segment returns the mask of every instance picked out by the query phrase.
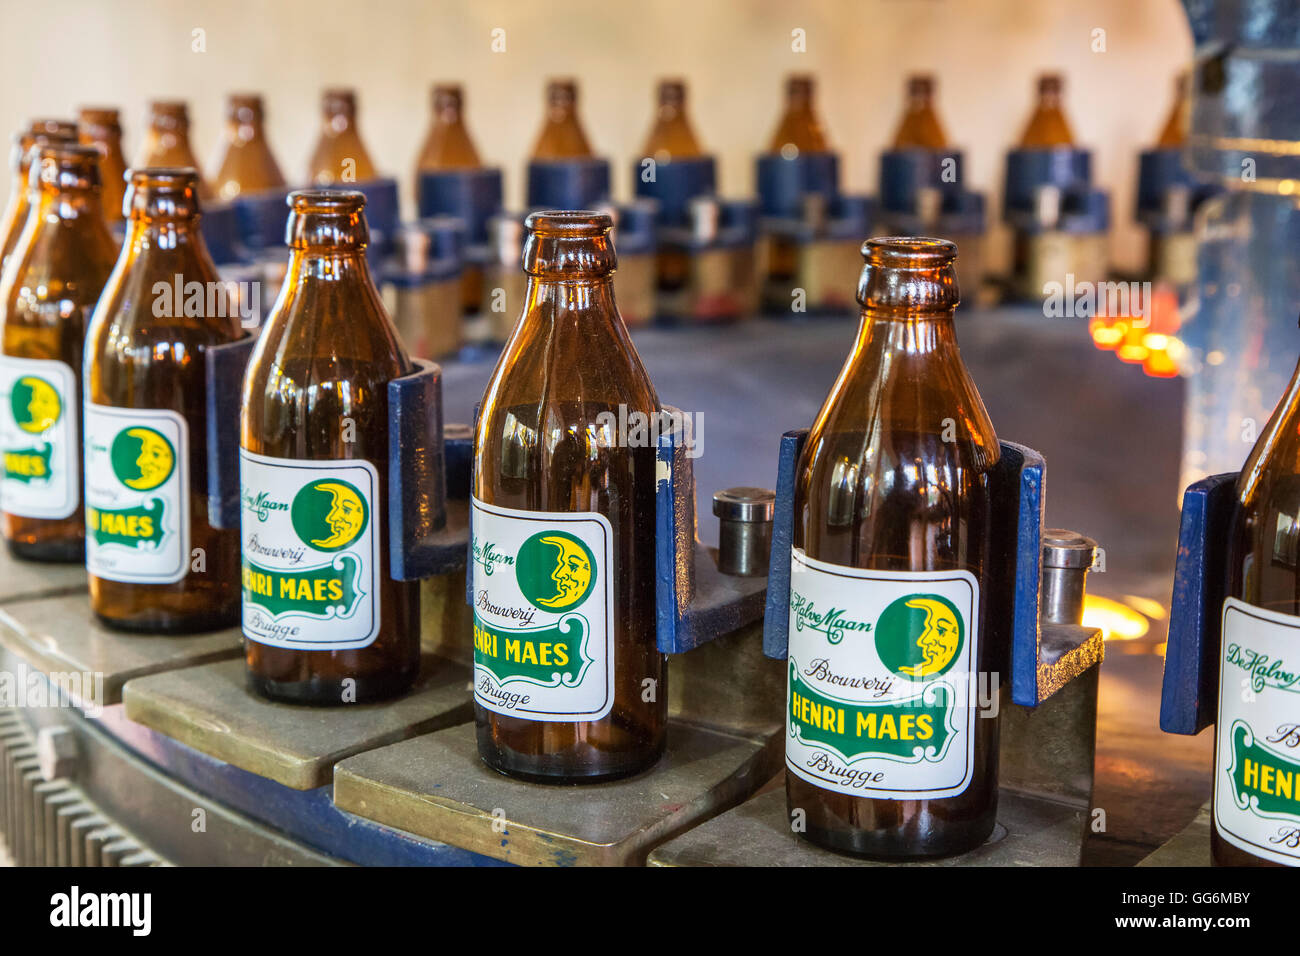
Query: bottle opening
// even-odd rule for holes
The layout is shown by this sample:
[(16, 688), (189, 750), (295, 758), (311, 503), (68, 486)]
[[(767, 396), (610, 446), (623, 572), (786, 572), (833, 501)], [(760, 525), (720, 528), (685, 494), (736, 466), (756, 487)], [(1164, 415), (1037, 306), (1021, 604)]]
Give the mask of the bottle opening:
[(460, 86), (453, 84), (438, 84), (433, 87), (432, 98), (433, 107), (436, 112), (441, 112), (445, 110), (452, 110), (459, 111), (462, 105), (463, 94)]
[(348, 116), (354, 115), (356, 110), (356, 98), (355, 91), (351, 89), (339, 88), (335, 89), (326, 89), (323, 93), (322, 100), (323, 110), (326, 115), (333, 115), (340, 114)]
[(227, 109), (228, 118), (245, 122), (251, 122), (261, 119), (263, 114), (262, 96), (255, 94), (230, 94), (228, 98)]
[(30, 187), (56, 191), (93, 189), (97, 190), (101, 185), (99, 166), (101, 154), (97, 146), (60, 142), (39, 142), (32, 150), (33, 159), (29, 183)]
[(199, 172), (191, 167), (146, 167), (129, 169), (124, 176), (128, 184), (124, 198), (124, 207), (129, 217), (136, 220), (173, 219), (191, 219), (199, 215), (198, 193), (200, 180)]
[(908, 78), (906, 90), (909, 97), (920, 99), (931, 99), (934, 87), (934, 81), (932, 76), (927, 74), (917, 74)]
[(149, 108), (151, 125), (158, 129), (171, 130), (188, 128), (188, 113), (187, 104), (183, 101), (152, 101)]
[(658, 90), (658, 98), (660, 105), (671, 106), (681, 106), (684, 102), (686, 95), (685, 81), (679, 79), (661, 80)]
[(575, 80), (569, 79), (556, 79), (548, 82), (546, 92), (547, 102), (553, 106), (566, 107), (575, 105), (577, 97), (577, 85)]
[(949, 240), (919, 237), (886, 237), (866, 240), (861, 249), (865, 264), (858, 283), (858, 302), (864, 309), (913, 313), (948, 313), (957, 307), (960, 298), (955, 269), (957, 246)]
[(609, 215), (592, 211), (576, 210), (562, 210), (560, 211), (541, 211), (530, 214), (525, 221), (526, 228), (534, 235), (577, 239), (582, 238), (594, 238), (607, 235), (613, 227), (613, 220)]
[(76, 141), (78, 133), (77, 125), (74, 121), (48, 118), (39, 118), (31, 121), (29, 126), (30, 134), (38, 137), (42, 136), (51, 141)]
[(285, 200), (291, 210), (286, 227), (286, 243), (292, 248), (324, 247), (338, 250), (357, 251), (365, 248), (369, 241), (368, 226), (363, 212), (366, 202), (365, 195), (359, 191), (334, 189), (293, 190)]
[(1061, 93), (1063, 85), (1062, 77), (1058, 74), (1043, 74), (1038, 79), (1037, 87), (1040, 96), (1056, 96)]
[(100, 107), (84, 107), (79, 110), (79, 121), (82, 125), (117, 127), (120, 123), (119, 112), (116, 108)]
[(188, 189), (197, 190), (200, 176), (194, 167), (144, 167), (129, 169), (124, 178), (134, 188), (161, 191), (182, 191)]

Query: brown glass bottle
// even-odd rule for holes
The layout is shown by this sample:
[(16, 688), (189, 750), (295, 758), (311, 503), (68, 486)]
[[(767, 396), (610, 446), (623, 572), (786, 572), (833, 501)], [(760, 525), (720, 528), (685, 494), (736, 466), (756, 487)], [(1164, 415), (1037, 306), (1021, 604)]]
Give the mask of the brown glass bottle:
[(1019, 143), (1019, 149), (1045, 149), (1070, 147), (1074, 145), (1073, 137), (1062, 107), (1063, 78), (1057, 74), (1046, 74), (1039, 77), (1037, 84), (1037, 100), (1033, 111)]
[(78, 127), (80, 143), (99, 147), (101, 154), (100, 167), (102, 184), (102, 203), (107, 220), (112, 224), (126, 219), (123, 204), (126, 187), (125, 178), (127, 167), (122, 148), (122, 133), (118, 110), (111, 108), (86, 107), (79, 111)]
[(893, 150), (918, 149), (939, 151), (947, 148), (947, 140), (933, 103), (934, 79), (928, 75), (915, 75), (907, 80), (904, 113), (894, 137)]
[(1300, 767), (1300, 740), (1296, 736), (1293, 677), (1300, 668), (1300, 465), (1300, 365), (1246, 461), (1235, 484), (1237, 501), (1229, 532), (1226, 601), (1221, 613), (1223, 631), (1219, 657), (1220, 685), (1215, 734), (1211, 845), (1215, 865), (1244, 866), (1300, 865), (1300, 809), (1294, 801), (1294, 774)]
[(109, 625), (137, 631), (180, 633), (234, 626), (239, 614), (239, 532), (235, 529), (216, 530), (208, 522), (207, 475), (207, 391), (204, 350), (241, 338), (237, 308), (221, 282), (199, 230), (198, 171), (191, 169), (152, 168), (132, 171), (127, 196), (131, 220), (121, 256), (90, 321), (85, 350), (85, 493), (90, 601), (93, 612)]
[(571, 79), (553, 79), (547, 83), (545, 98), (546, 110), (544, 122), (532, 152), (531, 159), (537, 161), (548, 161), (591, 158), (593, 154), (577, 114), (577, 83)]
[(284, 187), (285, 180), (271, 152), (264, 130), (264, 110), (261, 96), (253, 94), (231, 94), (228, 99), (226, 121), (221, 143), (218, 170), (212, 183), (218, 199), (229, 201), (241, 195), (248, 195)]
[[(201, 169), (189, 141), (190, 122), (186, 102), (158, 100), (150, 102), (147, 128), (137, 167), (192, 168)], [(204, 202), (214, 198), (210, 186), (200, 173), (199, 196)]]
[(787, 79), (785, 110), (770, 141), (769, 151), (786, 155), (796, 155), (803, 152), (825, 152), (829, 148), (823, 128), (814, 106), (815, 81), (811, 75), (792, 75)]
[(979, 713), (970, 685), (975, 675), (1002, 672), (1005, 651), (986, 628), (991, 521), (988, 476), (1001, 454), (992, 426), (958, 351), (953, 318), (958, 301), (954, 244), (937, 239), (873, 239), (862, 246), (866, 263), (857, 288), (863, 315), (857, 341), (810, 431), (797, 470), (792, 574), (786, 781), (791, 820), (804, 823), (806, 838), (830, 849), (881, 858), (898, 859), (953, 854), (979, 845), (992, 831), (996, 814), (998, 719)]
[(0, 278), (0, 308), (3, 312), (0, 341), (0, 450), (5, 454), (0, 529), (12, 553), (26, 559), (73, 562), (83, 560), (84, 528), (81, 471), (82, 356), (87, 320), (113, 268), (117, 249), (101, 210), (97, 148), (59, 142), (35, 147), (29, 183), (30, 211), (22, 234)]
[(1188, 97), (1189, 76), (1185, 73), (1176, 78), (1173, 104), (1157, 142), (1157, 147), (1164, 149), (1178, 148), (1184, 145), (1187, 139), (1190, 104)]
[(378, 174), (360, 135), (357, 122), (357, 108), (355, 92), (350, 89), (327, 89), (322, 96), (322, 122), (321, 133), (309, 164), (309, 181), (320, 186), (328, 186), (340, 183), (365, 182), (375, 179)]
[(664, 80), (658, 85), (656, 118), (642, 150), (642, 156), (654, 158), (658, 162), (699, 157), (703, 153), (686, 113), (686, 91), (685, 82), (681, 80)]
[(77, 136), (76, 125), (70, 122), (51, 120), (34, 120), (28, 129), (14, 135), (10, 159), (13, 180), (8, 201), (0, 222), (0, 235), (3, 239), (3, 245), (0, 249), (0, 272), (17, 243), (26, 223), (29, 208), (29, 174), (33, 156), (32, 147), (50, 142), (75, 142)]
[(419, 667), (419, 584), (391, 579), (387, 517), (389, 416), (387, 382), (414, 369), (375, 287), (364, 252), (369, 238), (362, 193), (342, 190), (305, 190), (289, 194), (289, 263), (286, 281), (256, 345), (244, 381), (241, 426), (241, 480), (242, 616), (250, 687), (270, 698), (300, 703), (333, 704), (388, 698), (409, 688)]
[(458, 84), (438, 84), (432, 88), (432, 124), (423, 144), (417, 163), (417, 176), (423, 172), (434, 172), (455, 169), (473, 169), (481, 166), (481, 161), (467, 130), (463, 116), (463, 90)]
[(627, 775), (652, 765), (663, 751), (666, 725), (666, 665), (656, 646), (654, 546), (655, 443), (634, 430), (635, 422), (650, 423), (661, 408), (617, 310), (612, 280), (616, 265), (608, 216), (585, 212), (548, 212), (529, 215), (523, 263), (528, 276), (524, 313), (500, 359), (484, 395), (476, 430), (473, 518), (476, 720), (480, 755), (489, 766), (509, 775), (546, 782), (587, 782)]

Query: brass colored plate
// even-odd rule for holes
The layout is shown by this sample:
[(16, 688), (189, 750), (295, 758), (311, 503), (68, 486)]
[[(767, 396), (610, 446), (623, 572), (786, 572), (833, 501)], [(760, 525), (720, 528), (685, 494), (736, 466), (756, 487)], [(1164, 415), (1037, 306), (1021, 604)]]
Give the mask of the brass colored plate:
[[(779, 784), (749, 801), (660, 846), (650, 854), (648, 863), (653, 866), (886, 866), (894, 864), (858, 859), (819, 848), (791, 831), (784, 787)], [(1084, 812), (1051, 802), (1029, 798), (1002, 791), (999, 797), (998, 824), (989, 841), (976, 850), (960, 856), (920, 862), (928, 866), (1074, 866), (1079, 864), (1084, 828)]]
[(38, 598), (53, 595), (87, 591), (87, 577), (84, 565), (59, 563), (25, 561), (12, 556), (7, 547), (0, 546), (0, 603)]
[(333, 795), (337, 807), (382, 824), (519, 865), (640, 865), (650, 848), (745, 798), (772, 775), (779, 760), (778, 735), (762, 742), (670, 722), (666, 755), (654, 768), (631, 779), (587, 786), (557, 786), (517, 781), (490, 770), (480, 761), (472, 723), (357, 755), (337, 765)]
[(1138, 867), (1210, 867), (1212, 863), (1210, 846), (1212, 828), (1209, 803), (1200, 808), (1192, 822), (1183, 830), (1138, 863)]
[(88, 705), (108, 706), (120, 702), (122, 685), (132, 678), (240, 655), (242, 638), (237, 629), (182, 636), (139, 634), (111, 630), (96, 622), (84, 593), (7, 604), (0, 611), (0, 642), (30, 665), (49, 674), (68, 675), (87, 688), (83, 696)]
[(242, 657), (130, 680), (124, 691), (126, 717), (211, 756), (294, 789), (305, 790), (329, 784), (334, 765), (346, 757), (472, 719), (469, 670), (460, 665), (434, 657), (425, 657), (422, 673), (413, 690), (398, 699), (381, 703), (315, 707), (271, 702), (247, 690)]

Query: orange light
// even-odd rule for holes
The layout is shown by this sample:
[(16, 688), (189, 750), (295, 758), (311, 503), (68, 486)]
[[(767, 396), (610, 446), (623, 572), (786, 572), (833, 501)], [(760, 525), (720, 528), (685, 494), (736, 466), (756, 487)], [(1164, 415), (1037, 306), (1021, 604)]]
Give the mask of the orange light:
[(1143, 637), (1148, 632), (1150, 624), (1146, 616), (1124, 604), (1092, 594), (1086, 594), (1084, 601), (1083, 626), (1102, 630), (1104, 640), (1133, 640)]

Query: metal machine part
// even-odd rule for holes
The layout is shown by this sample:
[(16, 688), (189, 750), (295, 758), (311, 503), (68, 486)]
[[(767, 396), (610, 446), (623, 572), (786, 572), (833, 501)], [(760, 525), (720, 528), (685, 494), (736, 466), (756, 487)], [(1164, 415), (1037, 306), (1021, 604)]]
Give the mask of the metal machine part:
[(1095, 567), (1097, 551), (1096, 542), (1078, 533), (1061, 529), (1045, 529), (1042, 538), (1042, 580), (1041, 619), (1046, 623), (1081, 625), (1083, 617), (1083, 602), (1087, 572)]
[(775, 498), (775, 492), (769, 489), (750, 487), (732, 487), (716, 493), (713, 498), (713, 514), (719, 518), (720, 529), (718, 557), (718, 568), (725, 574), (744, 576), (766, 575), (769, 563)]

